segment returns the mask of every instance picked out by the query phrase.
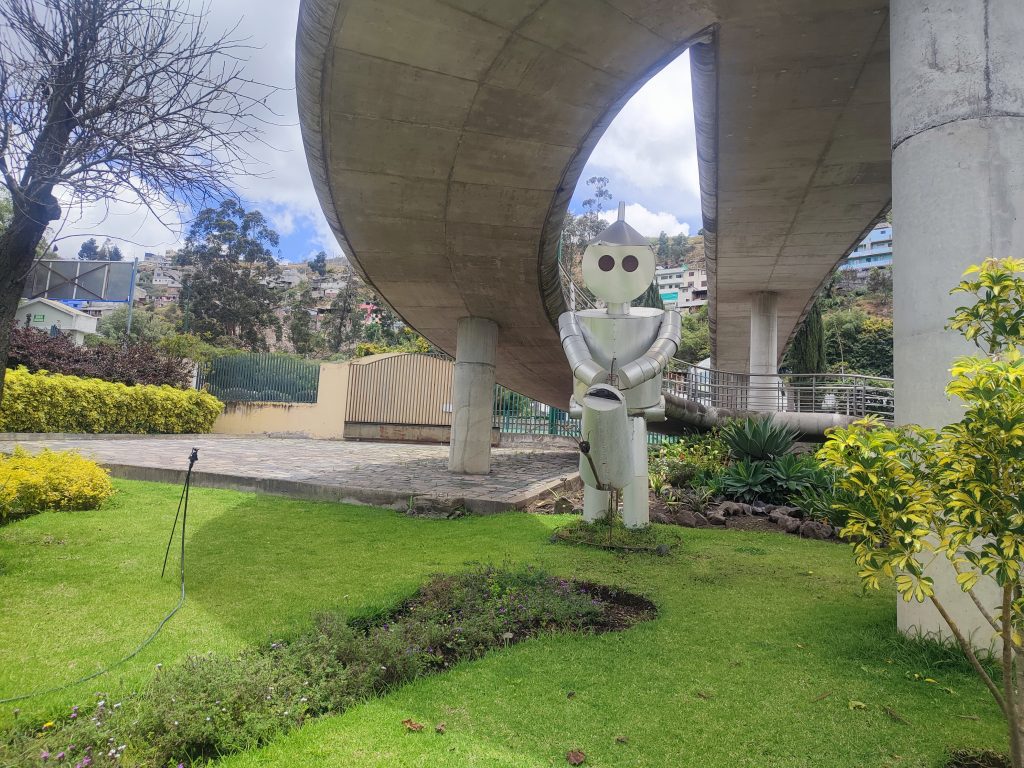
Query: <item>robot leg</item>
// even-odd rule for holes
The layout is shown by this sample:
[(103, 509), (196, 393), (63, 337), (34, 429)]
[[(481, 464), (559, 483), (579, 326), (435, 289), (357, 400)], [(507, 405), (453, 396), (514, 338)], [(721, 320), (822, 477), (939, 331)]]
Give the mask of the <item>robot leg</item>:
[(585, 522), (591, 523), (606, 518), (609, 503), (610, 491), (603, 491), (593, 487), (584, 485), (584, 496), (583, 517)]
[(631, 447), (633, 463), (633, 479), (623, 492), (623, 521), (626, 527), (635, 529), (644, 528), (649, 525), (649, 504), (648, 451), (646, 422), (643, 417), (633, 417), (632, 421)]

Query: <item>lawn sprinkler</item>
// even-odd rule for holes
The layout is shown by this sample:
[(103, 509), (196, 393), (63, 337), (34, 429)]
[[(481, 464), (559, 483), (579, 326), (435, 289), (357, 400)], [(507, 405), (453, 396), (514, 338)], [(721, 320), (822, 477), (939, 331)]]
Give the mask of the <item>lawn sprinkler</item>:
[(180, 566), (183, 595), (184, 590), (185, 546), (185, 537), (190, 485), (193, 467), (198, 460), (198, 448), (193, 447), (189, 457), (189, 463), (179, 503), (168, 542), (161, 572), (161, 579), (164, 576), (171, 546), (173, 541), (179, 518), (180, 516), (182, 522), (181, 531), (181, 543)]
[(574, 375), (574, 392), (570, 400), (570, 416), (582, 419), (580, 474), (584, 484), (584, 519), (591, 523), (607, 515), (612, 491), (622, 492), (623, 521), (629, 529), (649, 526), (647, 446), (647, 421), (665, 421), (665, 401), (661, 391), (663, 372), (678, 348), (682, 323), (677, 311), (630, 306), (631, 301), (645, 293), (655, 276), (656, 256), (648, 240), (625, 222), (625, 205), (619, 204), (618, 219), (591, 241), (584, 253), (582, 267), (584, 283), (607, 308), (565, 312), (558, 320), (562, 345)]

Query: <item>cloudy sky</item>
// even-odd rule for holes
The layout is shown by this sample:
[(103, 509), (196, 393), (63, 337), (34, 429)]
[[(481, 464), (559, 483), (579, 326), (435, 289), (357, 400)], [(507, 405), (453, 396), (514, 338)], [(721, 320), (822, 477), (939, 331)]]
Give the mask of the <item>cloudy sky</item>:
[[(606, 176), (615, 199), (627, 201), (627, 220), (642, 233), (656, 236), (662, 229), (670, 234), (695, 232), (701, 227), (688, 59), (685, 54), (645, 85), (620, 113), (596, 148), (585, 169), (570, 208), (576, 212), (587, 195), (585, 180), (593, 176)], [(283, 87), (272, 106), (280, 116), (278, 125), (267, 128), (265, 138), (270, 147), (261, 148), (258, 153), (265, 166), (264, 178), (243, 180), (233, 186), (248, 205), (264, 212), (281, 236), (280, 255), (286, 261), (305, 261), (322, 248), (334, 256), (340, 251), (322, 215), (308, 173), (297, 122), (294, 92), (294, 38), (299, 0), (259, 3), (258, 13), (248, 0), (215, 0), (211, 3), (210, 30), (225, 29), (241, 19), (238, 35), (247, 37), (253, 46), (246, 72), (253, 79)], [(163, 216), (170, 229), (143, 210), (121, 203), (70, 210), (59, 231), (58, 249), (65, 258), (76, 256), (81, 242), (90, 237), (119, 239), (126, 256), (142, 256), (143, 251), (161, 251), (179, 246), (188, 224), (172, 211)]]

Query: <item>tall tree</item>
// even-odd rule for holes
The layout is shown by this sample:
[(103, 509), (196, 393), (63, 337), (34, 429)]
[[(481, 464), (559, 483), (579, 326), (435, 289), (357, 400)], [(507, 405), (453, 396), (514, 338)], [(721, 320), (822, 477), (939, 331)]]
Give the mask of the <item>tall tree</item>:
[(662, 231), (659, 235), (656, 248), (657, 264), (662, 265), (669, 263), (670, 251), (670, 246), (668, 236), (666, 232)]
[(107, 261), (123, 261), (123, 255), (119, 248), (110, 238), (106, 238), (103, 244), (99, 247), (97, 259)]
[[(245, 170), (251, 158), (244, 145), (257, 137), (267, 89), (243, 78), (240, 56), (245, 45), (227, 33), (209, 36), (202, 10), (197, 12), (187, 0), (0, 0), (0, 174), (13, 202), (12, 222), (0, 234), (0, 328), (10, 327), (34, 255), (49, 223), (62, 217), (55, 191), (58, 187), (71, 205), (114, 199), (136, 200), (149, 207), (158, 199), (191, 204), (227, 192), (226, 183)], [(7, 333), (0, 333), (0, 396), (8, 345)]]
[(583, 254), (588, 244), (608, 225), (601, 217), (605, 203), (612, 200), (612, 194), (608, 189), (609, 179), (605, 177), (595, 176), (590, 178), (585, 182), (591, 190), (590, 195), (582, 203), (583, 213), (579, 215), (567, 214), (562, 233), (562, 263), (579, 286), (583, 286), (580, 268)]
[(100, 260), (100, 249), (95, 238), (89, 238), (81, 244), (78, 253), (78, 259), (83, 260)]
[(310, 356), (316, 353), (320, 340), (314, 330), (311, 312), (315, 308), (316, 304), (311, 288), (307, 286), (294, 298), (289, 309), (289, 316), (287, 328), (289, 339), (296, 353), (305, 356)]
[(320, 251), (309, 263), (309, 267), (311, 271), (321, 277), (327, 276), (327, 259), (324, 251)]
[(279, 237), (259, 211), (245, 211), (234, 199), (227, 199), (217, 208), (203, 209), (194, 220), (179, 258), (194, 269), (182, 291), (180, 300), (183, 310), (188, 312), (190, 330), (209, 337), (229, 339), (249, 349), (260, 350), (267, 348), (267, 332), (272, 330), (280, 336), (281, 327), (274, 311), (279, 303), (277, 293), (267, 285), (267, 278), (279, 272), (273, 250), (278, 246)]
[(789, 349), (786, 354), (785, 363), (792, 373), (801, 374), (821, 373), (827, 371), (825, 335), (821, 309), (817, 301), (815, 301), (797, 332)]
[(328, 310), (325, 330), (327, 344), (330, 351), (334, 353), (340, 352), (363, 335), (363, 314), (359, 308), (360, 298), (360, 282), (355, 274), (349, 269), (345, 285), (333, 300)]

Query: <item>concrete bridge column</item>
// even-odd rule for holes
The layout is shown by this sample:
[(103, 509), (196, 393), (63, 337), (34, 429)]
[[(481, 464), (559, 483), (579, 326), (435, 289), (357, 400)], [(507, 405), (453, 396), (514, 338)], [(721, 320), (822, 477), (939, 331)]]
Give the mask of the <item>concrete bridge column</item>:
[(749, 371), (751, 375), (747, 406), (753, 410), (778, 410), (778, 343), (777, 294), (770, 292), (760, 292), (754, 294), (751, 300), (750, 315), (750, 334)]
[(463, 317), (458, 324), (452, 398), (452, 425), (449, 458), (449, 471), (454, 473), (473, 474), (487, 474), (490, 470), (490, 457), (495, 378), (495, 360), (498, 326), (490, 319), (475, 317)]
[[(953, 359), (976, 349), (943, 327), (961, 300), (948, 294), (966, 267), (988, 257), (1024, 256), (1024, 57), (1024, 5), (1018, 0), (901, 0), (891, 3), (891, 87), (894, 262), (894, 351), (897, 422), (936, 427), (958, 420), (962, 409), (943, 394)], [(952, 571), (943, 563), (942, 573), (934, 573), (939, 593), (966, 631), (977, 630), (976, 642), (985, 646), (992, 633), (967, 597), (954, 585)], [(948, 632), (931, 604), (899, 603), (899, 627), (905, 631)]]

